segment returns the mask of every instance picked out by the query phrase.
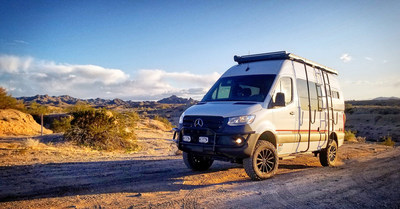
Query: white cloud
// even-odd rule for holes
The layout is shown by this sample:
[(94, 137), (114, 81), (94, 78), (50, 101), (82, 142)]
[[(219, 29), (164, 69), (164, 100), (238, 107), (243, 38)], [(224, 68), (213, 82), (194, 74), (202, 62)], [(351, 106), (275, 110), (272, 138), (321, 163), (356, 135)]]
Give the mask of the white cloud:
[(353, 59), (352, 58), (349, 54), (345, 53), (346, 54), (343, 54), (340, 58), (344, 63), (349, 62)]
[(26, 70), (31, 64), (33, 60), (33, 58), (31, 57), (19, 57), (11, 55), (0, 55), (0, 73), (4, 72), (11, 73), (15, 73), (22, 70)]
[(14, 40), (15, 43), (20, 44), (26, 44), (24, 45), (30, 44), (28, 42), (21, 40)]
[(56, 63), (51, 61), (37, 60), (31, 57), (22, 57), (7, 55), (0, 55), (0, 86), (6, 87), (13, 96), (27, 96), (39, 94), (60, 95), (67, 94), (75, 97), (84, 98), (116, 98), (140, 100), (156, 100), (174, 94), (185, 97), (193, 97), (197, 99), (201, 98), (216, 80), (220, 77), (220, 73), (214, 73), (206, 75), (202, 75), (186, 72), (182, 73), (178, 72), (168, 72), (158, 69), (143, 69), (138, 71), (134, 78), (119, 69), (114, 69), (93, 65), (75, 65), (63, 63)]
[(365, 57), (365, 59), (369, 61), (373, 61), (374, 60), (370, 57)]

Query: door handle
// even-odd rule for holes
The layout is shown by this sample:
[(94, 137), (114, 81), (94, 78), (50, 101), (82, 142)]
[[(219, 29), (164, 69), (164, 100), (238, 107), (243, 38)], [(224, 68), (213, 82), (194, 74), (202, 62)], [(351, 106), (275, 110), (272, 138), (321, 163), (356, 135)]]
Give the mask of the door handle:
[(290, 115), (294, 115), (295, 114), (293, 110), (292, 112), (291, 110)]

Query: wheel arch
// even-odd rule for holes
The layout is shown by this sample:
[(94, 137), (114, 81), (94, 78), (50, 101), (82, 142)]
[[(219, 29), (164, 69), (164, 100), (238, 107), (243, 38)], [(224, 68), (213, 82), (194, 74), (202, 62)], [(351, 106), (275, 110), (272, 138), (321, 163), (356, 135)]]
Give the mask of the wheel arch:
[(332, 132), (329, 137), (329, 143), (332, 139), (333, 140), (339, 145), (338, 138), (336, 132)]
[(270, 131), (266, 131), (264, 132), (259, 136), (258, 140), (262, 140), (267, 141), (271, 143), (275, 146), (276, 149), (277, 147), (277, 138), (274, 133), (273, 133)]
[(251, 156), (254, 151), (255, 148), (258, 141), (260, 140), (267, 141), (273, 144), (276, 149), (277, 149), (277, 139), (275, 135), (272, 131), (264, 131), (263, 133), (258, 135), (259, 134), (253, 136), (249, 141), (249, 146), (246, 150), (245, 153), (249, 156)]

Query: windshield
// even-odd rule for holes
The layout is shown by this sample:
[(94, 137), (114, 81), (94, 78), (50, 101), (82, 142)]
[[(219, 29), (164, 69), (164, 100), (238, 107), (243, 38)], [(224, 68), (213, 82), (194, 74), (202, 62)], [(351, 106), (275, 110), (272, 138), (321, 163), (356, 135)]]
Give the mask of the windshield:
[(246, 101), (263, 102), (269, 91), (274, 80), (277, 75), (247, 75), (243, 76), (239, 76), (229, 77), (220, 78), (203, 98), (202, 102), (219, 101)]

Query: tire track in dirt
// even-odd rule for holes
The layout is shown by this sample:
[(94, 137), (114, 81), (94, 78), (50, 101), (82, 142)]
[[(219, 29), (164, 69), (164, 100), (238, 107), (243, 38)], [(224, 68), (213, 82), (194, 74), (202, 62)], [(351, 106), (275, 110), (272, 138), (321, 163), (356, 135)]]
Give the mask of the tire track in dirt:
[[(0, 206), (20, 205), (36, 202), (40, 202), (39, 206), (50, 207), (47, 202), (48, 197), (65, 200), (72, 200), (76, 195), (89, 196), (94, 199), (84, 203), (86, 207), (94, 204), (108, 207), (155, 208), (272, 208), (365, 208), (378, 207), (400, 208), (400, 198), (398, 190), (400, 186), (400, 147), (356, 158), (351, 158), (339, 167), (327, 168), (316, 166), (317, 159), (310, 156), (300, 157), (292, 160), (282, 161), (280, 172), (274, 177), (264, 181), (254, 182), (247, 177), (243, 168), (239, 165), (222, 162), (216, 162), (208, 172), (193, 172), (185, 166), (180, 156), (131, 158), (116, 161), (40, 164), (25, 166), (0, 166)], [(116, 206), (109, 202), (90, 202), (100, 198), (104, 201), (110, 197), (120, 205)], [(366, 144), (364, 150), (370, 148)]]
[[(397, 152), (395, 155), (390, 157), (386, 156), (383, 158), (378, 158), (371, 160), (358, 162), (358, 166), (353, 169), (353, 173), (351, 176), (355, 184), (354, 188), (361, 192), (366, 194), (362, 196), (353, 197), (351, 201), (355, 202), (362, 207), (377, 207), (383, 205), (384, 207), (388, 207), (392, 205), (390, 198), (386, 197), (387, 193), (386, 191), (397, 191), (400, 187), (395, 188), (396, 183), (400, 178), (400, 166), (386, 166), (395, 162), (400, 163), (400, 152)], [(400, 193), (394, 193), (390, 196), (397, 196), (398, 202), (400, 204)], [(365, 204), (362, 203), (369, 203)]]
[[(171, 160), (159, 160), (143, 162), (133, 161), (116, 161), (96, 163), (77, 163), (55, 164), (26, 166), (0, 167), (0, 187), (2, 192), (0, 192), (0, 201), (7, 201), (57, 196), (64, 196), (70, 194), (76, 194), (129, 191), (132, 192), (149, 192), (153, 191), (157, 188), (164, 190), (170, 189), (168, 182), (172, 183), (176, 181), (175, 179), (190, 173), (181, 163), (177, 164), (178, 159)], [(156, 181), (157, 179), (164, 183), (162, 185)], [(169, 166), (169, 163), (174, 164), (179, 166)]]
[(271, 179), (261, 182), (249, 183), (245, 183), (235, 188), (236, 191), (257, 191), (260, 193), (255, 193), (234, 201), (225, 201), (216, 206), (239, 208), (261, 208), (265, 207), (278, 208), (341, 208), (345, 207), (354, 208), (400, 208), (400, 194), (398, 190), (400, 187), (400, 147), (387, 153), (378, 158), (372, 157), (362, 162), (353, 160), (342, 166), (331, 168), (314, 168), (299, 172), (278, 175)]

